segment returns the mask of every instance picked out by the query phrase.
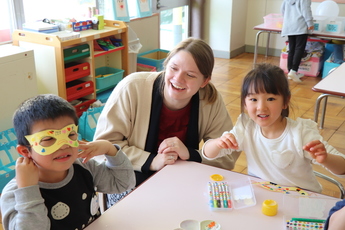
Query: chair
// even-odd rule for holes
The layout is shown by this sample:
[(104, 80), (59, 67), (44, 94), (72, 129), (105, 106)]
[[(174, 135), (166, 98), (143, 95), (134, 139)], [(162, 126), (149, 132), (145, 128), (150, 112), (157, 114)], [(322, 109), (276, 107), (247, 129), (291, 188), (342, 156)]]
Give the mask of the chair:
[(340, 192), (340, 198), (343, 199), (344, 199), (345, 195), (345, 190), (342, 184), (336, 180), (326, 175), (316, 171), (314, 171), (314, 174), (319, 177), (330, 182), (334, 184), (339, 188)]

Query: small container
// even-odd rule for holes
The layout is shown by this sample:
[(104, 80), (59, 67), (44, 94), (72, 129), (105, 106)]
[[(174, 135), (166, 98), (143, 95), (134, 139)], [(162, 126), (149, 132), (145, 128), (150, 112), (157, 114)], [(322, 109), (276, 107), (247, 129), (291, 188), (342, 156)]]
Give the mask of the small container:
[(272, 200), (264, 200), (262, 204), (262, 213), (268, 216), (275, 216), (277, 214), (278, 210), (278, 205), (276, 201)]

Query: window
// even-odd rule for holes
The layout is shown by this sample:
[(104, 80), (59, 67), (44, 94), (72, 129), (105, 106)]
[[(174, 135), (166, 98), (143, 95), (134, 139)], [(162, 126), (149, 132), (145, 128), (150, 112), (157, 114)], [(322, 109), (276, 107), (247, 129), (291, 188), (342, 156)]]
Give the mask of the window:
[(160, 49), (170, 50), (174, 48), (178, 43), (188, 37), (188, 6), (183, 6), (170, 9), (160, 11)]
[(189, 4), (189, 0), (173, 0), (175, 1), (167, 0), (152, 0), (152, 6), (153, 12), (160, 12), (160, 48), (163, 49), (170, 50), (181, 41), (189, 36)]
[(0, 19), (1, 23), (0, 24), (0, 44), (6, 43), (11, 41), (11, 36), (13, 29), (15, 26), (14, 22), (15, 22), (13, 10), (13, 5), (12, 3), (11, 5), (9, 0), (5, 0), (0, 1)]

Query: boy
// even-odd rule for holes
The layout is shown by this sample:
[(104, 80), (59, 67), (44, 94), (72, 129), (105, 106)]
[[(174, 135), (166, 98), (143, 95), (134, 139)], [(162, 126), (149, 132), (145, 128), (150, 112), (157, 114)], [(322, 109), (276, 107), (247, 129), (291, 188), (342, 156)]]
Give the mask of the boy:
[[(16, 111), (13, 118), (13, 122), (18, 142), (17, 150), (23, 157), (18, 158), (16, 164), (16, 178), (12, 179), (4, 188), (1, 197), (1, 204), (2, 222), (4, 229), (74, 229), (82, 229), (100, 216), (100, 211), (96, 191), (107, 193), (121, 193), (135, 186), (135, 178), (133, 169), (129, 160), (117, 145), (112, 145), (109, 141), (101, 140), (87, 143), (79, 141), (77, 132), (78, 118), (73, 107), (66, 100), (54, 95), (46, 94), (34, 97), (24, 101)], [(104, 154), (107, 160), (102, 163), (96, 162), (92, 157)]]

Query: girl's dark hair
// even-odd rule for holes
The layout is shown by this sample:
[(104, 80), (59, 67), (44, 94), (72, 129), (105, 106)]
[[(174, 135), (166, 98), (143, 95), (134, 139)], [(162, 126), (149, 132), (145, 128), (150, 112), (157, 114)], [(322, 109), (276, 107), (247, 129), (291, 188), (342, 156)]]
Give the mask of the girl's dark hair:
[(250, 90), (253, 89), (257, 93), (265, 93), (277, 95), (281, 95), (283, 98), (283, 103), (288, 108), (283, 109), (281, 113), (282, 117), (289, 117), (289, 106), (291, 95), (289, 87), (289, 83), (285, 75), (283, 70), (279, 67), (271, 64), (263, 63), (265, 64), (259, 64), (252, 70), (246, 75), (243, 81), (241, 92), (241, 112), (244, 113), (245, 103), (245, 99), (248, 95)]
[[(214, 57), (213, 52), (211, 48), (207, 43), (200, 39), (190, 37), (186, 39), (181, 42), (172, 50), (169, 53), (163, 64), (164, 70), (162, 74), (165, 78), (165, 71), (168, 63), (173, 56), (182, 50), (189, 52), (192, 56), (199, 70), (203, 75), (205, 79), (209, 78), (211, 79), (212, 72), (214, 67)], [(201, 99), (206, 99), (210, 103), (216, 102), (217, 96), (217, 91), (214, 86), (210, 81), (202, 90), (205, 90), (205, 97)], [(160, 88), (162, 94), (164, 87), (164, 81), (162, 81)]]
[(78, 117), (73, 106), (68, 102), (62, 98), (58, 96), (51, 94), (43, 94), (28, 99), (21, 104), (15, 112), (13, 118), (13, 123), (18, 142), (19, 145), (23, 145), (28, 146), (29, 144), (25, 137), (26, 135), (30, 135), (32, 127), (36, 122), (44, 120), (54, 120), (64, 116), (69, 117), (73, 119), (76, 125), (78, 125)]

